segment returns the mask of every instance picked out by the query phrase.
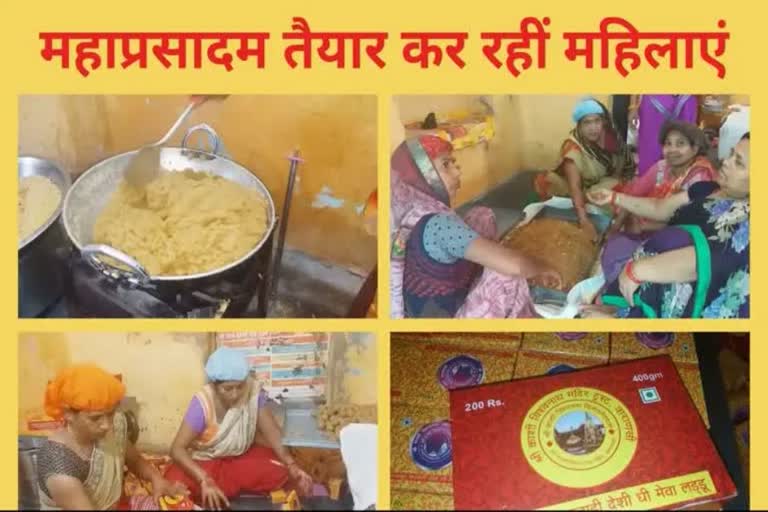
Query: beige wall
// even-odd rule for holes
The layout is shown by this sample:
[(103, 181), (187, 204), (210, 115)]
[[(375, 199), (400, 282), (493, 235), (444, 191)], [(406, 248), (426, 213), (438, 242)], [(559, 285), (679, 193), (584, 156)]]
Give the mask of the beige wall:
[(730, 98), (730, 104), (750, 105), (750, 95), (731, 95)]
[(457, 206), (494, 186), (508, 177), (511, 169), (520, 168), (521, 148), (513, 143), (513, 139), (519, 132), (519, 119), (514, 115), (516, 98), (503, 96), (435, 95), (420, 95), (418, 96), (395, 96), (393, 107), (393, 119), (399, 120), (399, 125), (393, 120), (392, 141), (401, 142), (406, 135), (402, 128), (404, 124), (423, 119), (429, 112), (435, 112), (439, 117), (450, 116), (459, 118), (465, 113), (486, 111), (479, 99), (483, 98), (491, 104), (496, 114), (495, 118), (496, 136), (490, 143), (469, 147), (456, 151), (455, 156), (462, 170), (462, 186), (456, 200)]
[[(524, 169), (550, 169), (556, 165), (559, 151), (562, 143), (572, 129), (574, 124), (571, 116), (573, 107), (584, 95), (532, 95), (519, 97), (519, 108), (515, 114), (520, 116), (521, 129), (519, 144), (522, 148), (522, 164)], [(601, 102), (610, 110), (611, 106), (611, 98), (607, 95), (594, 95)]]
[(191, 397), (206, 382), (203, 369), (211, 337), (205, 334), (131, 333), (43, 333), (21, 335), (19, 346), (19, 373), (24, 379), (19, 388), (19, 432), (25, 433), (27, 418), (43, 418), (43, 400), (46, 384), (60, 370), (70, 364), (89, 362), (94, 363), (115, 374), (121, 374), (127, 389), (127, 396), (135, 397), (138, 403), (140, 429), (139, 448), (149, 451), (167, 451), (179, 425)]
[[(257, 174), (271, 190), (279, 212), (283, 201), (288, 169), (286, 156), (297, 147), (306, 162), (300, 168), (290, 215), (287, 244), (315, 256), (345, 266), (369, 270), (376, 262), (376, 242), (364, 230), (362, 217), (356, 209), (376, 187), (377, 105), (375, 96), (232, 96), (222, 103), (206, 104), (192, 114), (184, 127), (203, 122), (210, 124), (219, 134), (230, 157)], [(183, 96), (21, 96), (19, 102), (19, 153), (39, 156), (53, 160), (76, 176), (95, 163), (114, 154), (131, 150), (161, 138), (184, 107), (187, 98)], [(340, 208), (318, 208), (311, 205), (323, 187), (329, 187), (332, 197), (345, 200)], [(183, 128), (172, 142), (177, 146), (183, 133)]]
[(374, 334), (362, 333), (355, 333), (347, 334), (341, 334), (347, 338), (347, 348), (344, 355), (346, 371), (342, 381), (343, 395), (353, 404), (368, 405), (377, 403), (377, 394), (378, 356), (376, 340)]
[(405, 129), (400, 116), (399, 103), (398, 99), (396, 97), (392, 97), (390, 103), (390, 131), (389, 135), (390, 141), (390, 154), (392, 154), (396, 149), (405, 139)]

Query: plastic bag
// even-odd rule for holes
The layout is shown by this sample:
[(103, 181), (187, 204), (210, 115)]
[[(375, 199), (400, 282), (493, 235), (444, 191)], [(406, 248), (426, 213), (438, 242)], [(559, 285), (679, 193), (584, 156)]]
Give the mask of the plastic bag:
[(578, 283), (571, 289), (567, 295), (565, 304), (561, 306), (552, 304), (534, 304), (534, 308), (538, 314), (545, 318), (575, 318), (578, 314), (581, 306), (592, 304), (599, 292), (605, 284), (605, 279), (602, 273), (584, 280)]

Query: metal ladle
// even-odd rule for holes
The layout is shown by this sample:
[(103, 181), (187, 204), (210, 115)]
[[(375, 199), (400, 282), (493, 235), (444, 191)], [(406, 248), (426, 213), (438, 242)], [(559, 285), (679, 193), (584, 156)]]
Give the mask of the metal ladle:
[(154, 179), (160, 171), (160, 149), (174, 134), (183, 123), (195, 107), (203, 102), (197, 101), (193, 101), (185, 109), (163, 138), (152, 144), (144, 146), (138, 150), (136, 154), (127, 164), (123, 174), (126, 181), (134, 187), (143, 187)]

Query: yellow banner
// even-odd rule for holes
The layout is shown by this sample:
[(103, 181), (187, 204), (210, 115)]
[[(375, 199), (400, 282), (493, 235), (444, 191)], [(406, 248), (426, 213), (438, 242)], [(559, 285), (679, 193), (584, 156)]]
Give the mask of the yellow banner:
[(714, 495), (717, 491), (708, 471), (701, 471), (695, 473), (644, 484), (566, 502), (542, 508), (539, 510), (645, 510), (656, 509)]

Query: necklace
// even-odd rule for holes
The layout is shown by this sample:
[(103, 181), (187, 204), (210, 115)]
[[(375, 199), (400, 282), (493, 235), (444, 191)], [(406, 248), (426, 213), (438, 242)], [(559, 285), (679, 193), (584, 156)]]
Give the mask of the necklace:
[(67, 433), (72, 439), (75, 453), (82, 458), (86, 460), (90, 460), (95, 446), (92, 442), (89, 447), (85, 448), (77, 439), (77, 437), (71, 429), (69, 425), (67, 425)]

